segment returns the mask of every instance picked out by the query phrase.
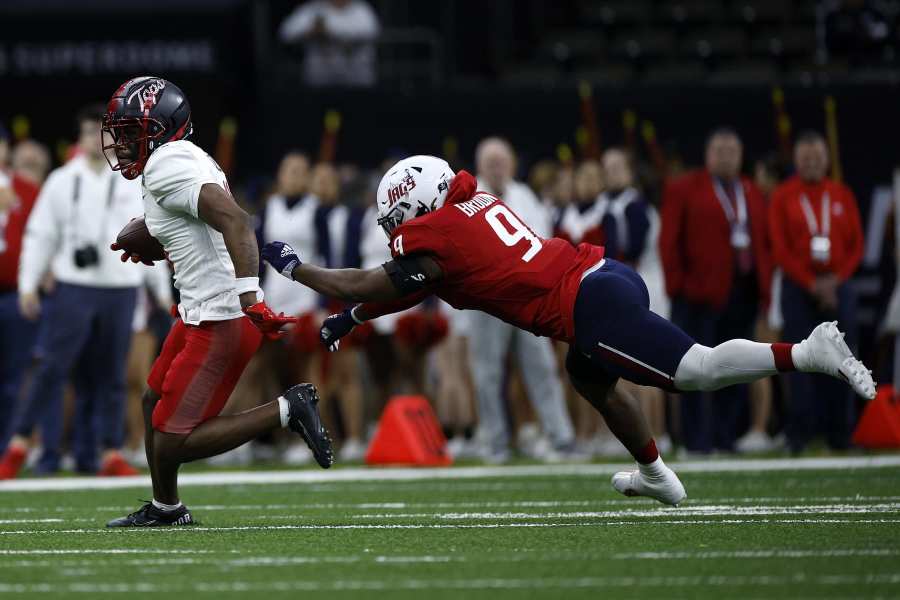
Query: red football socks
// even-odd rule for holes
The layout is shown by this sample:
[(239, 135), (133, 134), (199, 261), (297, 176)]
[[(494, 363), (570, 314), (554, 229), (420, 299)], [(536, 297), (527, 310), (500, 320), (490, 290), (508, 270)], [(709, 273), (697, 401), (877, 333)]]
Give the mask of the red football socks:
[(796, 371), (796, 368), (793, 362), (792, 353), (792, 348), (794, 344), (788, 343), (772, 343), (771, 347), (774, 357), (776, 368), (778, 372)]
[(652, 437), (649, 442), (644, 447), (638, 451), (633, 453), (633, 455), (637, 462), (643, 464), (651, 464), (659, 458), (659, 453), (656, 446), (655, 440)]

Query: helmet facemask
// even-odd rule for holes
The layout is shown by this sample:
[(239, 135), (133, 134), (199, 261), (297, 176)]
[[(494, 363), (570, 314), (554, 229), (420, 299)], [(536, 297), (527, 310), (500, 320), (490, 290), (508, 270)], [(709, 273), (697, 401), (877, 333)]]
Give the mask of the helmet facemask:
[(104, 117), (101, 132), (103, 153), (111, 169), (115, 171), (121, 171), (125, 178), (131, 180), (136, 178), (141, 174), (155, 143), (165, 132), (164, 126), (156, 119), (147, 116), (141, 118), (131, 117), (117, 118), (108, 112)]

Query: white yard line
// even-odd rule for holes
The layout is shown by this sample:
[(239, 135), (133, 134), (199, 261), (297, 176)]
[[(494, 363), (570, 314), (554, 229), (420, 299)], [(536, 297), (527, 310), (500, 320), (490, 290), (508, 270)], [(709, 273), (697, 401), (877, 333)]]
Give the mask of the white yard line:
[[(446, 468), (351, 468), (324, 471), (303, 470), (291, 471), (250, 471), (195, 473), (182, 474), (179, 478), (180, 486), (203, 485), (348, 482), (443, 480), (508, 477), (607, 476), (619, 470), (634, 468), (633, 464), (565, 464), (561, 465), (497, 466)], [(671, 466), (679, 473), (741, 472), (748, 471), (790, 471), (892, 467), (900, 467), (900, 455), (853, 456), (852, 457), (716, 460), (676, 463)], [(149, 476), (128, 477), (87, 477), (22, 479), (0, 482), (0, 491), (37, 491), (128, 488), (149, 486)]]
[[(791, 515), (800, 514), (853, 514), (900, 513), (900, 504), (880, 504), (876, 505), (826, 505), (810, 506), (806, 505), (784, 506), (746, 506), (742, 507), (714, 505), (696, 507), (688, 506), (676, 509), (670, 508), (658, 508), (645, 510), (596, 511), (548, 512), (529, 513), (521, 512), (506, 512), (418, 513), (376, 513), (352, 515), (352, 519), (427, 519), (450, 520), (492, 520), (515, 519), (561, 519), (642, 517), (650, 518), (659, 517), (670, 517), (676, 514), (680, 517), (701, 516)], [(298, 518), (295, 516), (284, 516), (284, 518)]]
[(149, 528), (126, 528), (114, 530), (101, 527), (72, 529), (16, 530), (0, 531), (0, 535), (42, 535), (99, 534), (103, 535), (158, 534), (165, 535), (207, 532), (225, 533), (235, 531), (315, 530), (406, 530), (449, 529), (495, 529), (518, 528), (562, 528), (646, 525), (654, 526), (665, 525), (722, 525), (797, 524), (900, 524), (900, 517), (893, 519), (846, 519), (842, 518), (758, 519), (679, 519), (649, 520), (645, 518), (630, 520), (608, 521), (585, 521), (564, 523), (556, 522), (534, 522), (455, 524), (345, 524), (323, 525), (309, 524), (207, 527), (203, 526), (196, 526)]
[(630, 588), (638, 587), (649, 588), (766, 586), (853, 586), (877, 584), (900, 585), (900, 573), (886, 573), (817, 575), (797, 573), (791, 576), (771, 575), (747, 575), (635, 576), (584, 577), (580, 578), (487, 578), (364, 580), (345, 579), (330, 581), (243, 581), (201, 582), (178, 584), (156, 582), (128, 583), (100, 583), (78, 582), (55, 584), (0, 584), (0, 593), (22, 594), (33, 593), (70, 593), (121, 594), (182, 592), (247, 594), (253, 592), (434, 590), (529, 589)]
[(0, 519), (0, 525), (11, 524), (28, 524), (51, 523), (63, 522), (63, 519), (55, 518), (44, 518), (42, 519)]
[[(386, 510), (397, 510), (439, 508), (547, 508), (609, 506), (639, 506), (640, 500), (635, 498), (622, 498), (618, 499), (562, 500), (496, 501), (386, 502), (343, 503), (318, 503), (232, 504), (191, 504), (190, 508), (195, 511), (223, 511), (336, 510), (365, 510), (369, 509)], [(826, 496), (804, 497), (776, 496), (744, 497), (716, 497), (705, 502), (692, 500), (689, 506), (695, 508), (711, 505), (753, 503), (792, 503), (803, 502), (816, 503), (829, 502), (852, 503), (900, 501), (900, 496)], [(58, 513), (73, 512), (84, 513), (85, 507), (64, 506), (48, 507), (0, 507), (0, 513)], [(97, 512), (112, 512), (132, 510), (132, 505), (94, 506)]]
[(862, 556), (871, 557), (890, 557), (900, 555), (900, 550), (892, 549), (876, 549), (857, 548), (851, 549), (794, 550), (790, 549), (749, 550), (745, 551), (708, 551), (644, 552), (615, 554), (608, 558), (619, 560), (645, 560), (724, 559), (765, 559), (802, 558), (833, 558)]
[[(813, 550), (785, 549), (764, 549), (741, 551), (674, 551), (623, 553), (612, 555), (583, 553), (554, 553), (537, 555), (531, 552), (510, 554), (458, 555), (389, 556), (366, 554), (339, 556), (249, 556), (245, 558), (227, 558), (222, 555), (241, 554), (239, 550), (223, 551), (206, 551), (114, 550), (36, 550), (11, 552), (8, 554), (51, 555), (71, 554), (84, 555), (141, 554), (144, 558), (116, 560), (116, 567), (132, 566), (139, 567), (201, 565), (235, 568), (277, 567), (318, 564), (387, 564), (484, 563), (507, 564), (538, 560), (542, 562), (561, 562), (601, 560), (682, 560), (713, 559), (790, 559), (859, 557), (890, 558), (900, 555), (900, 550), (894, 549), (845, 548)], [(0, 561), (0, 569), (26, 568), (55, 568), (90, 567), (98, 565), (94, 558), (69, 559), (56, 557), (51, 560), (24, 560)], [(179, 554), (174, 558), (149, 558), (149, 554)], [(198, 554), (204, 557), (183, 556), (187, 554)]]
[(46, 549), (16, 550), (0, 549), (0, 555), (92, 555), (147, 554), (215, 554), (230, 553), (228, 551), (186, 550), (169, 549), (163, 550), (143, 549), (124, 548), (120, 549)]

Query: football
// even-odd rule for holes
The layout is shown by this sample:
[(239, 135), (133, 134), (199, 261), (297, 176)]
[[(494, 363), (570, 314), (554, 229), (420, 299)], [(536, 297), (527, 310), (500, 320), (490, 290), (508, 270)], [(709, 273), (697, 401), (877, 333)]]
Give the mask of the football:
[(164, 248), (157, 239), (152, 236), (146, 226), (144, 217), (139, 217), (130, 221), (119, 233), (117, 237), (116, 242), (121, 248), (144, 259), (154, 261), (166, 259)]

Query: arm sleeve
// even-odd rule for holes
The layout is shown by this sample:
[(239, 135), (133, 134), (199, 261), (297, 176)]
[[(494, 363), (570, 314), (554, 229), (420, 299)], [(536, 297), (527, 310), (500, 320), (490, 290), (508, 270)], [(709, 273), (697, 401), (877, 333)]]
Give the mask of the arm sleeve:
[(664, 189), (661, 210), (661, 224), (659, 240), (659, 250), (664, 272), (667, 294), (671, 297), (677, 296), (683, 286), (684, 270), (681, 249), (681, 239), (684, 215), (684, 182), (668, 182)]
[(846, 262), (839, 266), (837, 273), (838, 278), (842, 282), (851, 277), (857, 270), (862, 259), (864, 248), (863, 232), (856, 198), (851, 190), (846, 189), (844, 196), (845, 200), (844, 204), (848, 213), (848, 224), (850, 231), (847, 238), (848, 242), (847, 257)]
[(284, 43), (290, 43), (297, 42), (311, 30), (316, 16), (318, 12), (314, 3), (309, 3), (297, 7), (282, 23), (279, 28), (278, 37)]
[(808, 270), (802, 259), (793, 254), (787, 244), (790, 234), (787, 230), (786, 199), (785, 195), (780, 189), (776, 189), (772, 196), (768, 221), (770, 237), (775, 264), (782, 268), (786, 276), (807, 289), (811, 289), (815, 278), (813, 272)]
[(18, 278), (18, 290), (23, 293), (33, 293), (37, 291), (41, 280), (49, 267), (55, 253), (59, 251), (63, 243), (62, 237), (63, 231), (57, 216), (64, 214), (58, 206), (57, 198), (62, 191), (59, 176), (51, 175), (41, 190), (27, 221), (23, 241)]
[(186, 148), (170, 147), (159, 148), (145, 167), (143, 185), (152, 195), (158, 204), (166, 209), (187, 214), (195, 218), (199, 218), (198, 205), (199, 196), (202, 186), (207, 183), (219, 183), (208, 174), (205, 165), (200, 165), (197, 157)]
[(625, 258), (632, 263), (636, 263), (643, 254), (646, 248), (648, 233), (650, 229), (650, 220), (647, 213), (649, 208), (645, 201), (641, 198), (628, 206), (625, 211), (625, 215), (628, 233), (628, 247), (625, 252)]
[(386, 315), (404, 311), (415, 306), (431, 295), (431, 291), (427, 290), (422, 290), (413, 294), (392, 301), (380, 302), (368, 302), (360, 305), (363, 309), (370, 320)]

